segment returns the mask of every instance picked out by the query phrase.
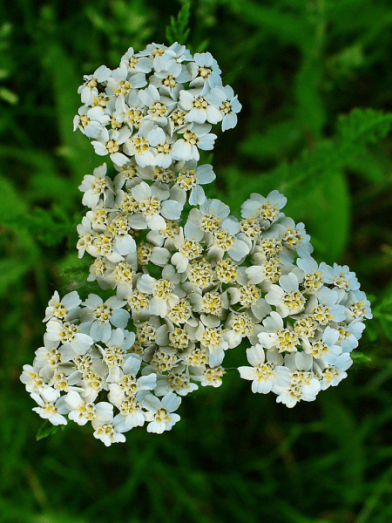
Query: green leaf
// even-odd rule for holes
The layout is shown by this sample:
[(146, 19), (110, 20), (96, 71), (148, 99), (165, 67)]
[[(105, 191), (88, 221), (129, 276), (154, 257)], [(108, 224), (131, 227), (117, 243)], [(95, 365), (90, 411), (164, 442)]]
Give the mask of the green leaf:
[(183, 5), (176, 18), (172, 17), (169, 25), (166, 29), (166, 37), (170, 44), (177, 42), (184, 44), (189, 36), (190, 30), (187, 26), (189, 22), (190, 14), (191, 2), (189, 1)]
[(327, 394), (320, 395), (320, 404), (323, 408), (324, 414), (325, 432), (331, 439), (333, 444), (337, 449), (340, 458), (339, 469), (336, 479), (337, 482), (342, 482), (345, 486), (342, 496), (348, 504), (352, 504), (356, 502), (360, 499), (361, 493), (359, 488), (363, 480), (365, 463), (363, 447), (360, 433), (355, 418), (347, 407), (340, 399), (337, 393), (333, 390), (329, 389)]
[(81, 104), (77, 89), (82, 82), (82, 78), (79, 79), (72, 61), (60, 45), (53, 41), (48, 43), (44, 58), (45, 64), (48, 69), (52, 78), (58, 124), (62, 146), (57, 152), (66, 159), (73, 174), (75, 179), (78, 180), (85, 174), (91, 172), (97, 161), (91, 145), (87, 137), (78, 132), (73, 131), (72, 122), (78, 108)]
[(323, 257), (327, 263), (332, 263), (340, 258), (345, 249), (348, 240), (350, 224), (350, 198), (347, 183), (344, 174), (340, 172), (330, 173), (327, 180), (324, 184), (317, 188), (313, 205), (311, 205), (309, 218), (311, 221), (313, 234), (321, 241), (324, 248)]
[(270, 125), (263, 133), (252, 133), (249, 138), (240, 144), (240, 151), (247, 156), (263, 159), (271, 159), (278, 160), (293, 151), (303, 137), (303, 133), (295, 120), (289, 120)]
[(310, 132), (317, 138), (320, 138), (322, 129), (325, 123), (326, 117), (325, 115), (324, 104), (319, 91), (321, 80), (323, 73), (323, 65), (311, 55), (303, 59), (303, 64), (296, 77), (295, 94), (298, 107), (297, 108), (298, 119), (305, 131)]
[(0, 192), (1, 196), (0, 215), (0, 223), (3, 225), (13, 225), (18, 218), (27, 214), (27, 207), (26, 203), (11, 182), (5, 178), (0, 176)]
[(285, 9), (280, 9), (276, 7), (268, 7), (260, 5), (258, 3), (247, 0), (226, 0), (230, 8), (240, 17), (253, 26), (258, 26), (264, 32), (268, 32), (278, 35), (279, 42), (294, 44), (305, 50), (311, 48), (313, 28), (301, 13), (293, 13)]
[(347, 142), (364, 143), (373, 143), (386, 136), (392, 125), (392, 114), (386, 113), (371, 109), (354, 109), (349, 115), (341, 116), (338, 121), (337, 128), (337, 134)]
[(355, 351), (351, 353), (351, 356), (355, 364), (364, 364), (369, 365), (367, 364), (372, 363), (372, 358), (367, 355), (366, 354)]
[(291, 164), (283, 163), (267, 174), (275, 181), (275, 188), (284, 192), (290, 198), (301, 198), (304, 190), (303, 182), (306, 182), (306, 190), (328, 181), (331, 174), (340, 170), (348, 164), (351, 158), (364, 153), (366, 144), (374, 142), (384, 137), (392, 126), (392, 114), (386, 114), (381, 111), (354, 109), (349, 115), (341, 116), (337, 126), (337, 132), (333, 140), (323, 140), (311, 149), (305, 150), (299, 158)]
[(30, 258), (27, 263), (23, 263), (19, 260), (15, 258), (10, 259), (0, 259), (0, 295), (4, 295), (6, 292), (9, 286), (18, 281), (22, 276), (30, 267)]
[(102, 294), (103, 291), (99, 288), (96, 282), (88, 282), (86, 278), (87, 278), (91, 264), (93, 263), (93, 259), (86, 253), (82, 258), (78, 258), (77, 252), (71, 252), (64, 257), (57, 265), (61, 278), (64, 283), (64, 287), (59, 289), (64, 294), (73, 290), (77, 290), (81, 296), (84, 293), (88, 294), (90, 292), (98, 292)]
[(44, 421), (38, 431), (36, 436), (36, 440), (38, 441), (56, 433), (59, 430), (60, 426), (54, 425), (51, 424), (48, 420), (44, 420)]
[(55, 245), (62, 242), (64, 238), (72, 233), (74, 227), (72, 222), (67, 215), (60, 207), (56, 206), (50, 211), (39, 208), (34, 209), (30, 216), (25, 220), (25, 224), (30, 233), (37, 237), (42, 242), (47, 245)]
[(35, 175), (31, 181), (31, 190), (29, 193), (29, 198), (36, 201), (48, 200), (51, 203), (57, 203), (65, 209), (72, 209), (76, 201), (80, 200), (80, 193), (76, 184), (65, 178), (55, 173), (43, 171)]
[(376, 154), (372, 151), (368, 151), (364, 150), (363, 152), (351, 157), (348, 162), (349, 169), (360, 175), (365, 180), (373, 184), (381, 184), (387, 181), (391, 174), (391, 169), (381, 154)]
[(392, 341), (392, 295), (388, 294), (375, 306), (373, 308), (373, 314), (374, 318), (378, 320), (385, 335), (388, 339)]
[(379, 319), (380, 324), (383, 330), (386, 337), (391, 341), (392, 341), (392, 316), (381, 316)]

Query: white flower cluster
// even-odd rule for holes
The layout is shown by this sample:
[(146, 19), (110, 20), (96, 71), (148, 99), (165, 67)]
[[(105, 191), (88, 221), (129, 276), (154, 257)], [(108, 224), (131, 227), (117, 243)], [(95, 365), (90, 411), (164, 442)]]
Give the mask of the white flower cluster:
[(183, 45), (176, 43), (170, 46), (151, 44), (144, 50), (135, 54), (131, 47), (121, 59), (120, 65), (115, 71), (101, 65), (92, 75), (85, 75), (85, 82), (79, 89), (83, 105), (74, 120), (74, 130), (78, 128), (91, 139), (96, 153), (100, 155), (109, 155), (113, 163), (120, 167), (133, 159), (139, 167), (154, 166), (167, 168), (175, 161), (199, 160), (199, 150), (213, 150), (216, 135), (210, 132), (213, 125), (221, 122), (223, 131), (234, 127), (237, 122), (237, 114), (241, 106), (231, 87), (223, 86), (218, 65), (210, 53), (197, 53), (193, 56)]
[[(97, 137), (96, 151), (119, 138), (114, 133), (129, 134), (110, 155), (117, 173), (112, 180), (104, 164), (85, 176), (79, 188), (83, 194), (83, 204), (89, 208), (78, 229), (79, 258), (86, 252), (93, 257), (88, 279), (114, 294), (105, 301), (93, 293), (83, 302), (75, 290), (61, 299), (56, 291), (46, 310), (47, 331), (32, 366), (25, 364), (21, 380), (38, 405), (34, 410), (55, 425), (67, 423), (67, 417), (82, 426), (90, 420), (95, 434), (105, 445), (125, 441), (124, 433), (145, 423), (149, 432), (169, 431), (180, 418), (176, 413), (182, 397), (202, 386), (220, 387), (225, 370), (223, 365), (226, 352), (246, 341), (249, 366), (238, 367), (241, 377), (252, 382), (252, 392), (275, 392), (278, 401), (292, 408), (299, 400), (313, 401), (319, 391), (340, 383), (352, 362), (349, 354), (358, 344), (366, 318), (371, 318), (370, 305), (354, 274), (346, 266), (319, 264), (311, 256), (313, 249), (303, 224), (297, 224), (282, 212), (287, 199), (276, 190), (264, 197), (254, 193), (242, 206), (241, 220), (230, 215), (230, 208), (218, 199), (207, 199), (202, 186), (216, 179), (211, 165), (197, 165), (199, 141), (194, 150), (185, 146), (183, 139), (177, 139), (176, 133), (196, 132), (205, 122), (216, 123), (221, 106), (214, 104), (214, 97), (228, 103), (233, 110), (220, 118), (224, 128), (234, 125), (239, 105), (229, 87), (222, 88), (217, 64), (209, 53), (193, 56), (179, 43), (168, 48), (153, 44), (137, 55), (130, 49), (115, 72), (101, 66), (80, 89), (85, 104), (75, 122), (87, 135)], [(170, 145), (169, 164), (164, 162), (149, 133), (164, 133)], [(144, 159), (128, 143), (143, 138), (148, 142)], [(140, 116), (137, 125), (115, 110), (120, 107)], [(183, 126), (175, 127), (170, 115), (184, 111)], [(121, 130), (107, 131), (104, 125), (115, 118)], [(159, 118), (152, 108), (161, 103), (164, 110)], [(204, 114), (194, 101), (205, 98)], [(192, 206), (187, 216), (182, 212), (185, 204)], [(149, 87), (141, 91), (149, 74)], [(183, 83), (190, 82), (191, 89), (184, 90)], [(101, 114), (100, 120), (91, 116)]]

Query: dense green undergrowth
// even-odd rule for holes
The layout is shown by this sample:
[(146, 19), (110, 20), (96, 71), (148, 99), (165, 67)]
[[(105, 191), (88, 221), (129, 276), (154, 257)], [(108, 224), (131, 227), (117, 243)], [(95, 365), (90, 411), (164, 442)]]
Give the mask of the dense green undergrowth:
[[(189, 27), (165, 29), (181, 7), (179, 2), (100, 0), (75, 3), (18, 0), (3, 7), (0, 28), (0, 195), (0, 282), (2, 329), (0, 407), (1, 419), (0, 444), (0, 520), (8, 523), (173, 522), (185, 520), (200, 523), (232, 522), (313, 523), (386, 523), (392, 520), (391, 488), (392, 482), (392, 279), (391, 200), (392, 196), (391, 93), (392, 11), (388, 0), (320, 0), (308, 1), (194, 0)], [(302, 403), (291, 410), (274, 403), (273, 397), (252, 394), (234, 371), (228, 372), (220, 390), (200, 390), (182, 403), (180, 424), (161, 436), (133, 430), (126, 445), (105, 448), (81, 427), (70, 427), (38, 442), (35, 438), (42, 421), (31, 410), (33, 403), (19, 380), (22, 364), (31, 362), (42, 341), (44, 308), (56, 288), (63, 294), (76, 288), (84, 299), (92, 289), (84, 284), (89, 263), (76, 257), (77, 227), (83, 212), (78, 184), (99, 162), (86, 138), (72, 131), (72, 120), (79, 106), (77, 91), (83, 76), (103, 64), (113, 68), (128, 46), (139, 50), (151, 41), (168, 43), (181, 35), (194, 52), (210, 51), (220, 64), (225, 82), (233, 86), (243, 106), (236, 129), (218, 137), (213, 159), (217, 182), (207, 190), (207, 197), (220, 197), (236, 212), (251, 192), (265, 194), (276, 188), (288, 196), (287, 215), (304, 222), (315, 246), (315, 259), (348, 264), (372, 299), (374, 319), (369, 321), (350, 375), (339, 387), (323, 392), (314, 403)]]

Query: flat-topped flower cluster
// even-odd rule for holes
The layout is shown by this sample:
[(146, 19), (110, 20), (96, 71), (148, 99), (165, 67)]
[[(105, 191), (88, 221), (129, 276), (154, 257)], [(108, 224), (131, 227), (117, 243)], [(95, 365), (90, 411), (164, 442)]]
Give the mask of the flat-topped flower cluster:
[(220, 122), (223, 131), (234, 127), (237, 122), (237, 115), (241, 106), (231, 87), (222, 85), (219, 66), (210, 53), (197, 53), (193, 56), (183, 45), (176, 43), (169, 48), (163, 45), (151, 44), (143, 51), (135, 53), (131, 47), (121, 59), (120, 65), (115, 71), (101, 65), (92, 75), (85, 76), (85, 82), (79, 89), (83, 105), (74, 120), (74, 129), (78, 128), (91, 139), (96, 153), (100, 155), (109, 155), (115, 165), (122, 166), (132, 159), (141, 167), (156, 166), (167, 168), (175, 161), (199, 160), (199, 150), (213, 150), (216, 134), (210, 133), (212, 126)]
[[(148, 137), (149, 161), (142, 161), (123, 141), (117, 152), (110, 154), (117, 174), (109, 177), (105, 163), (84, 178), (79, 188), (83, 193), (83, 204), (89, 209), (78, 228), (79, 238), (77, 249), (81, 258), (86, 252), (93, 258), (87, 281), (96, 281), (100, 287), (113, 293), (107, 301), (92, 293), (83, 302), (75, 290), (61, 299), (56, 291), (46, 310), (44, 346), (38, 349), (32, 366), (25, 365), (21, 379), (38, 405), (34, 410), (55, 425), (67, 423), (67, 417), (82, 426), (91, 421), (95, 436), (107, 444), (126, 440), (124, 434), (136, 426), (146, 425), (147, 431), (159, 433), (170, 429), (180, 418), (176, 412), (183, 397), (203, 386), (219, 387), (225, 373), (224, 360), (228, 350), (245, 347), (248, 364), (238, 368), (241, 377), (252, 382), (252, 392), (276, 394), (277, 400), (292, 408), (298, 401), (313, 401), (320, 390), (339, 384), (352, 362), (350, 352), (357, 347), (367, 318), (371, 318), (370, 305), (355, 276), (347, 266), (320, 264), (311, 256), (313, 249), (304, 227), (282, 213), (287, 199), (276, 190), (265, 197), (254, 193), (242, 206), (240, 220), (230, 214), (230, 207), (218, 199), (207, 199), (202, 186), (216, 179), (211, 165), (197, 165), (198, 155), (170, 153), (170, 163), (160, 161), (160, 151), (142, 129), (149, 128), (151, 133), (164, 133), (172, 150), (186, 151), (176, 133), (194, 132), (195, 126), (222, 121), (224, 129), (233, 124), (238, 103), (230, 94), (225, 100), (234, 110), (218, 118), (221, 107), (213, 103), (216, 93), (233, 93), (229, 87), (222, 88), (217, 64), (209, 53), (193, 56), (179, 43), (168, 48), (154, 44), (136, 55), (131, 48), (122, 59), (120, 68), (112, 72), (102, 65), (80, 88), (83, 105), (75, 121), (82, 131), (103, 145), (108, 132), (105, 126), (120, 106), (141, 113), (137, 126), (116, 113), (115, 119), (128, 134), (127, 141)], [(180, 110), (185, 113), (183, 127), (171, 124), (171, 114)], [(162, 102), (166, 112), (159, 118), (152, 117), (151, 106)], [(189, 99), (206, 99), (205, 113), (196, 105), (190, 105)], [(91, 115), (104, 114), (109, 120), (92, 119)], [(192, 207), (186, 217), (183, 211), (185, 205)]]

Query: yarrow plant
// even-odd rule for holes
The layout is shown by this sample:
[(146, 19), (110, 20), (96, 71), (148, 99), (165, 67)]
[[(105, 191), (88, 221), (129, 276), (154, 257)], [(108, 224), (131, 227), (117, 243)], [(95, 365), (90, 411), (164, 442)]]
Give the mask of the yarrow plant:
[[(114, 71), (102, 65), (78, 88), (83, 104), (74, 120), (74, 127), (91, 139), (95, 152), (113, 164), (115, 176), (109, 175), (106, 162), (84, 177), (79, 188), (88, 211), (78, 227), (79, 239), (77, 246), (79, 257), (89, 254), (92, 260), (87, 280), (113, 293), (106, 301), (92, 292), (83, 302), (76, 290), (62, 297), (55, 291), (45, 312), (46, 333), (32, 365), (24, 365), (21, 380), (37, 405), (33, 410), (54, 425), (66, 425), (69, 419), (80, 425), (91, 423), (95, 436), (107, 446), (126, 439), (124, 434), (141, 425), (149, 432), (161, 433), (170, 429), (181, 419), (177, 412), (183, 396), (205, 386), (220, 387), (225, 371), (225, 353), (246, 343), (247, 365), (237, 368), (241, 378), (250, 381), (253, 393), (275, 393), (277, 401), (291, 408), (299, 401), (313, 401), (319, 392), (339, 383), (352, 363), (350, 352), (358, 346), (365, 320), (372, 317), (369, 303), (355, 275), (347, 266), (319, 264), (311, 256), (313, 249), (303, 223), (296, 223), (282, 212), (287, 200), (276, 190), (264, 197), (254, 193), (242, 205), (241, 220), (231, 215), (229, 206), (217, 199), (207, 199), (203, 187), (216, 178), (211, 165), (199, 165), (200, 150), (212, 150), (217, 136), (210, 131), (219, 123), (223, 131), (235, 127), (241, 106), (231, 87), (223, 86), (219, 66), (210, 53), (192, 53), (178, 42), (170, 46), (151, 44), (138, 54), (130, 47)], [(184, 205), (192, 208), (185, 216)]]

